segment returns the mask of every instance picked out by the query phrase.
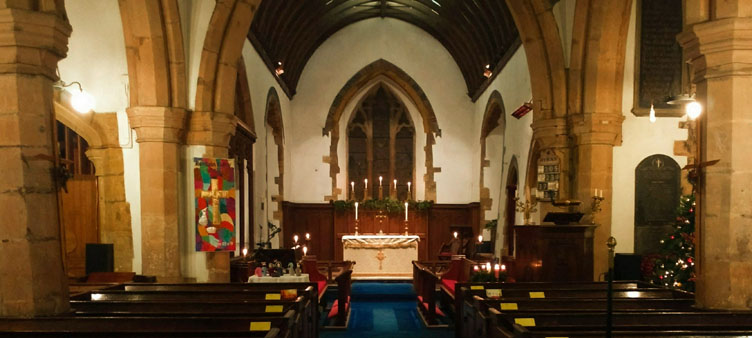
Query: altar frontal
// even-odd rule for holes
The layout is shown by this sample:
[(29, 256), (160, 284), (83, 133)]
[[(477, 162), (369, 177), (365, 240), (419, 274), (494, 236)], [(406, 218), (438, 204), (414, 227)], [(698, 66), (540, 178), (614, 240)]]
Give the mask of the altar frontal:
[(357, 262), (353, 269), (353, 278), (359, 278), (369, 277), (378, 278), (412, 278), (412, 261), (418, 259), (418, 243), (420, 239), (418, 235), (346, 235), (342, 236), (344, 260)]

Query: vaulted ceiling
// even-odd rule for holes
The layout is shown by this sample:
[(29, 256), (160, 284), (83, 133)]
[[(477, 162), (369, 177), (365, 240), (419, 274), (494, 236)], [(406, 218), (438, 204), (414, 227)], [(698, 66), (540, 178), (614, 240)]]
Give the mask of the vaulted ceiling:
[(255, 15), (248, 36), (273, 74), (278, 62), (283, 62), (284, 73), (278, 78), (287, 95), (292, 97), (306, 63), (318, 47), (333, 34), (347, 25), (370, 18), (387, 17), (402, 20), (419, 27), (437, 39), (452, 55), (464, 77), (470, 98), (475, 99), (490, 81), (483, 74), (487, 64), (496, 73), (520, 44), (517, 29), (504, 0), (263, 0)]

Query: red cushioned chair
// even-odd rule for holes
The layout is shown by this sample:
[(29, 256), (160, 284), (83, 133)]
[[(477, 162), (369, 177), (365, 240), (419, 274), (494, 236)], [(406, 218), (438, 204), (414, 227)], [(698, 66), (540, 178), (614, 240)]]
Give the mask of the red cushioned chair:
[(319, 272), (317, 266), (317, 261), (315, 257), (310, 255), (304, 257), (302, 261), (302, 272), (309, 274), (309, 278), (311, 282), (317, 283), (318, 288), (319, 302), (327, 288), (327, 277)]

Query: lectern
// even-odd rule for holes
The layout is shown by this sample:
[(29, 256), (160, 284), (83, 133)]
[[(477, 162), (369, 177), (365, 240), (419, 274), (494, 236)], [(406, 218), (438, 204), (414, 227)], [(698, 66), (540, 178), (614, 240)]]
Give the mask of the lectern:
[(515, 267), (514, 276), (517, 281), (540, 282), (593, 281), (593, 238), (595, 225), (515, 225), (514, 229), (515, 249)]

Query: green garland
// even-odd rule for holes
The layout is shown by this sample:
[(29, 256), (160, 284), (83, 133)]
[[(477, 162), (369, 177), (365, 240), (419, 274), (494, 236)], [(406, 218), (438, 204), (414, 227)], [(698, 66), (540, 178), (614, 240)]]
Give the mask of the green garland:
[[(382, 199), (370, 199), (360, 203), (358, 207), (367, 210), (380, 210), (389, 213), (398, 213), (404, 211), (404, 203), (405, 202), (390, 198), (386, 198)], [(340, 212), (347, 210), (354, 210), (355, 201), (349, 200), (338, 200), (332, 202), (335, 211)], [(433, 206), (434, 202), (432, 201), (420, 201), (410, 200), (408, 203), (410, 208), (419, 211), (427, 211)]]

